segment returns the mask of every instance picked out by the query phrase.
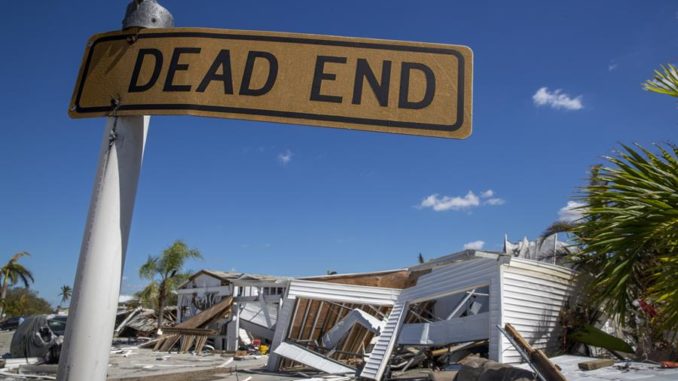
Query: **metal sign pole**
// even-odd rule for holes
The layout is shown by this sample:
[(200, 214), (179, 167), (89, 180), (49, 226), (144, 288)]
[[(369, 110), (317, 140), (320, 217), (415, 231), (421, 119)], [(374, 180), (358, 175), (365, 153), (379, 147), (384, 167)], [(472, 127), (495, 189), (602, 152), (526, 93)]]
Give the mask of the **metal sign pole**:
[[(99, 157), (99, 161), (79, 258), (70, 310), (58, 370), (57, 381), (102, 381), (106, 380), (123, 268), (136, 192), (150, 117), (146, 116), (108, 117)], [(153, 0), (135, 0), (130, 3), (123, 24), (125, 28), (138, 27), (173, 27), (172, 15)]]

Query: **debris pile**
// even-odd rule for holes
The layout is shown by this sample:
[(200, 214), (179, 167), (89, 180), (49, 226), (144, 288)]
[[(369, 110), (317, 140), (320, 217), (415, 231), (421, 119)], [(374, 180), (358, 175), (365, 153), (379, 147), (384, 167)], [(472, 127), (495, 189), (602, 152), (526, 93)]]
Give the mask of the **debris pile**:
[[(162, 330), (157, 331), (157, 317), (154, 311), (141, 308), (121, 310), (118, 315), (109, 378), (120, 379), (153, 375), (164, 380), (171, 375), (193, 379), (228, 377), (236, 367), (230, 363), (236, 359), (239, 369), (250, 367), (248, 380), (295, 379), (301, 377), (316, 380), (433, 380), (440, 381), (531, 380), (554, 381), (575, 380), (583, 376), (594, 381), (596, 375), (612, 374), (619, 379), (632, 372), (675, 379), (678, 375), (675, 363), (670, 361), (655, 365), (584, 357), (547, 357), (562, 350), (565, 337), (579, 337), (579, 343), (605, 348), (618, 356), (633, 349), (620, 339), (611, 338), (594, 326), (579, 330), (580, 337), (563, 330), (563, 311), (577, 297), (573, 270), (551, 263), (529, 244), (512, 247), (507, 244), (510, 254), (467, 250), (401, 269), (377, 272), (296, 278), (201, 270), (177, 289), (178, 304), (164, 309)], [(21, 358), (8, 359), (0, 377), (26, 372), (33, 377), (54, 378), (55, 366), (60, 341), (57, 324), (45, 317), (32, 317), (19, 327), (12, 343), (12, 356)], [(558, 249), (558, 240), (546, 244)]]

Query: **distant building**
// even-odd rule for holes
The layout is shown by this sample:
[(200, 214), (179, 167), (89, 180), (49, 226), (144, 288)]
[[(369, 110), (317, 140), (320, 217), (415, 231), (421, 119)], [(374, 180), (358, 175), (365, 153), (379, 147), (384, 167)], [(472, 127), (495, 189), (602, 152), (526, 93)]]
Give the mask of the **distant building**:
[(247, 342), (251, 337), (271, 341), (274, 332), (280, 301), (287, 288), (290, 278), (277, 276), (208, 270), (200, 270), (194, 274), (183, 284), (177, 288), (177, 322), (183, 322), (218, 303), (226, 297), (234, 297), (232, 312), (228, 318), (220, 320), (212, 324), (211, 328), (220, 331), (218, 335), (212, 338), (215, 348), (232, 351), (237, 349), (239, 340)]

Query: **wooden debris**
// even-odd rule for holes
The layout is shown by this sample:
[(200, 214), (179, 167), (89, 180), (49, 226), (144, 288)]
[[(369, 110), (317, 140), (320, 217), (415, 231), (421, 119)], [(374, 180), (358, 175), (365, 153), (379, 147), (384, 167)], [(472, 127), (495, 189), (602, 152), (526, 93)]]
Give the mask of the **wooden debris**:
[(195, 346), (195, 352), (201, 352), (209, 336), (216, 335), (216, 331), (202, 328), (213, 322), (229, 314), (232, 306), (233, 298), (228, 296), (227, 298), (187, 320), (172, 327), (162, 327), (165, 333), (159, 338), (154, 347), (155, 351), (169, 352), (178, 341), (183, 340), (178, 353), (185, 353), (189, 351), (191, 347)]
[(227, 297), (220, 302), (183, 322), (175, 325), (175, 328), (201, 328), (207, 325), (213, 321), (223, 317), (230, 312), (233, 300), (233, 297)]
[(547, 381), (567, 381), (563, 374), (559, 370), (548, 358), (541, 350), (535, 350), (511, 324), (507, 323), (504, 329), (514, 340), (528, 356), (530, 361)]
[(597, 359), (595, 360), (587, 361), (578, 363), (579, 370), (580, 369), (586, 371), (593, 370), (605, 367), (614, 365), (615, 361), (611, 359)]

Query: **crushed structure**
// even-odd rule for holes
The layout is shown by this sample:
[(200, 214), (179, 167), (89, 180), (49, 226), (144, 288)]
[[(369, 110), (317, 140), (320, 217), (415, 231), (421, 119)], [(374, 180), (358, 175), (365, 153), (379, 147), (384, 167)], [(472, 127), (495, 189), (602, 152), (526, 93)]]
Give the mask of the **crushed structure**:
[(537, 240), (529, 240), (525, 236), (521, 241), (515, 242), (509, 241), (506, 234), (504, 238), (503, 253), (515, 257), (533, 260), (539, 262), (543, 262), (567, 266), (566, 257), (568, 253), (572, 250), (572, 247), (565, 242), (558, 240), (558, 234), (556, 233)]
[(214, 320), (204, 327), (216, 331), (216, 334), (210, 336), (209, 341), (215, 349), (233, 351), (237, 350), (239, 341), (246, 341), (253, 337), (270, 341), (273, 337), (281, 299), (285, 292), (291, 278), (265, 275), (207, 270), (201, 270), (194, 274), (183, 284), (177, 290), (178, 299), (177, 306), (177, 327), (185, 322), (225, 300), (230, 298), (232, 302), (229, 315)]
[(403, 269), (382, 273), (351, 274), (291, 280), (280, 309), (268, 365), (270, 371), (312, 368), (328, 373), (352, 373), (366, 379), (380, 380), (389, 369), (405, 368), (427, 360), (433, 351), (438, 357), (452, 354), (451, 348), (468, 348), (482, 346), (488, 358), (497, 362), (516, 363), (521, 361), (518, 353), (496, 327), (510, 322), (520, 330), (533, 347), (547, 352), (559, 349), (559, 313), (573, 291), (573, 271), (564, 267), (505, 254), (471, 250), (467, 250)]

